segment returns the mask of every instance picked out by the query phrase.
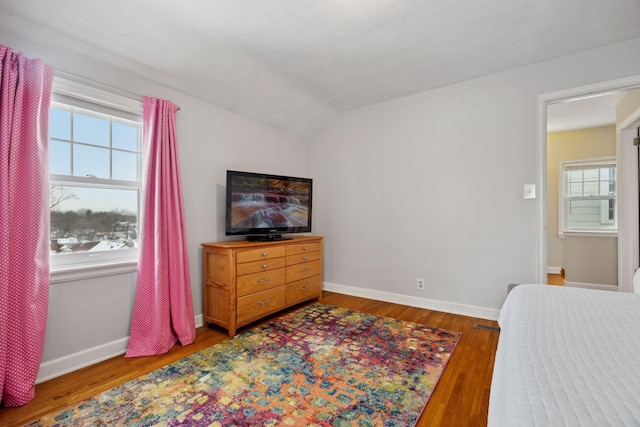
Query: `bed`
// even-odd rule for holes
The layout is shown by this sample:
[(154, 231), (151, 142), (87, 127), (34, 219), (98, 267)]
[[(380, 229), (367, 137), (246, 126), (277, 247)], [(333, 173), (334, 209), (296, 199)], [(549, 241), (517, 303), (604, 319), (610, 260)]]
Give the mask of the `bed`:
[(640, 426), (640, 295), (636, 294), (544, 285), (529, 284), (516, 286), (508, 295), (499, 315), (500, 334), (491, 387), (488, 420), (488, 427), (518, 426)]

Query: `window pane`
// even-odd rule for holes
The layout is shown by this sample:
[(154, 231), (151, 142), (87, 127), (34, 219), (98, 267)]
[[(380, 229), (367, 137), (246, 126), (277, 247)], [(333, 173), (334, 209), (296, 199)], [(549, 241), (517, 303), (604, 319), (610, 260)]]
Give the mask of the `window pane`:
[(599, 185), (599, 195), (603, 195), (603, 196), (607, 195), (614, 194), (613, 191), (615, 188), (614, 182), (610, 181), (601, 181)]
[(132, 151), (138, 151), (138, 127), (115, 122), (112, 123), (112, 143), (114, 148)]
[(77, 113), (75, 113), (73, 126), (74, 132), (74, 141), (107, 147), (109, 147), (110, 135), (110, 121)]
[(123, 249), (137, 247), (137, 219), (139, 190), (109, 189), (74, 186), (51, 186), (51, 249), (53, 253), (71, 253), (83, 251), (97, 251)]
[[(567, 200), (567, 228), (570, 230), (590, 229), (595, 230), (600, 230), (615, 229), (615, 223), (609, 220), (609, 215), (614, 216), (615, 200), (610, 201), (606, 199), (606, 211), (603, 216), (603, 200)], [(609, 214), (609, 204), (612, 204), (612, 212)]]
[(54, 109), (52, 108), (50, 112), (50, 137), (53, 138), (69, 140), (71, 139), (71, 112), (58, 109)]
[(583, 196), (596, 196), (599, 194), (598, 181), (585, 181), (583, 187)]
[(50, 159), (50, 174), (71, 175), (71, 144), (68, 142), (63, 142), (54, 140), (50, 140), (50, 145), (49, 151)]
[(112, 179), (118, 180), (137, 181), (138, 179), (138, 161), (139, 155), (134, 153), (124, 152), (115, 150), (112, 152), (113, 158), (113, 174)]
[(94, 176), (99, 178), (110, 179), (110, 168), (109, 149), (87, 146), (78, 144), (74, 144), (74, 176)]
[(582, 182), (583, 179), (582, 174), (582, 170), (571, 170), (568, 172), (568, 176), (569, 182)]
[(576, 197), (583, 196), (583, 191), (582, 193), (583, 186), (582, 182), (577, 182), (579, 183), (571, 183), (569, 184), (568, 195), (572, 197)]
[(615, 181), (615, 168), (605, 168), (602, 175), (601, 175), (606, 187), (607, 187), (605, 190), (603, 186), (603, 188), (606, 194), (615, 194), (616, 190)]
[(610, 221), (615, 221), (615, 200), (608, 200), (607, 206), (608, 216), (607, 214), (607, 219)]

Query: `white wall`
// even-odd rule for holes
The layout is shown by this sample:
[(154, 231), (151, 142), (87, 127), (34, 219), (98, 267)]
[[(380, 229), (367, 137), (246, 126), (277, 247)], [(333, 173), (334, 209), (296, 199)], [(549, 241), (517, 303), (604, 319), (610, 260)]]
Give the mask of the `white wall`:
[[(314, 216), (316, 233), (325, 236), (324, 278), (329, 288), (385, 299), (478, 315), (495, 316), (506, 295), (507, 284), (538, 281), (536, 200), (523, 200), (523, 184), (537, 182), (536, 154), (537, 98), (539, 94), (640, 74), (640, 38), (631, 41), (581, 54), (494, 75), (348, 112), (329, 124), (313, 139), (311, 149), (311, 174), (315, 180)], [(419, 277), (426, 278), (426, 289), (418, 292), (415, 281)]]
[[(179, 149), (185, 209), (185, 218), (195, 314), (201, 319), (202, 312), (201, 269), (201, 242), (224, 240), (224, 189), (227, 169), (232, 169), (300, 176), (309, 176), (309, 153), (308, 144), (282, 131), (160, 86), (106, 65), (88, 62), (81, 57), (4, 34), (0, 28), (0, 42), (32, 58), (38, 57), (58, 69), (130, 92), (169, 99), (181, 106), (177, 120)], [(52, 284), (50, 290), (50, 302), (46, 341), (39, 381), (123, 352), (126, 347), (135, 288), (135, 272), (91, 279)]]

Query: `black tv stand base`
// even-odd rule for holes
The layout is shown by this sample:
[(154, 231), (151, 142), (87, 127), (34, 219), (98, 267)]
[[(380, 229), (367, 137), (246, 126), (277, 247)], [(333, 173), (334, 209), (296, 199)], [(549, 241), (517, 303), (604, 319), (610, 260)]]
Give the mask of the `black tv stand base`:
[(264, 242), (277, 241), (290, 240), (293, 238), (289, 237), (285, 237), (280, 234), (272, 234), (268, 235), (255, 235), (247, 236), (247, 240), (253, 242)]

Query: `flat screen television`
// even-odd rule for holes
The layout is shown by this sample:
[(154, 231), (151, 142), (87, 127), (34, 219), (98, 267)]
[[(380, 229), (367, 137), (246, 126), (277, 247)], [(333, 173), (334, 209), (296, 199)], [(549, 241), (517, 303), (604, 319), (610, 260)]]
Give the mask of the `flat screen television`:
[(312, 179), (268, 174), (227, 170), (226, 187), (226, 235), (244, 235), (250, 240), (258, 241), (285, 240), (290, 238), (282, 235), (288, 233), (303, 233), (311, 231), (312, 205)]

